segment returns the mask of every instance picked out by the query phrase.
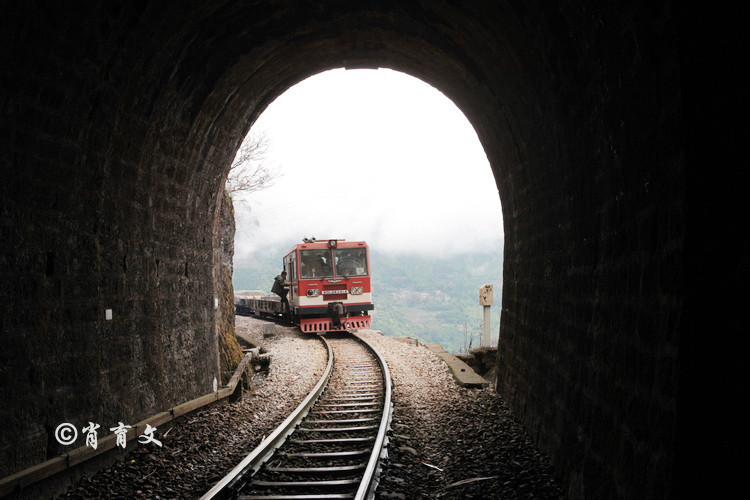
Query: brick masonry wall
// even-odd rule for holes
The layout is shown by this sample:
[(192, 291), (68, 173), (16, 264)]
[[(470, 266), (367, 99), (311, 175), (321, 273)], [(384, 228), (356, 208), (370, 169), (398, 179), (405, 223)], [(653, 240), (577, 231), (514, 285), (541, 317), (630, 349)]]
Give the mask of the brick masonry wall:
[[(0, 477), (66, 452), (52, 436), (57, 424), (70, 421), (80, 429), (90, 421), (101, 424), (100, 437), (119, 422), (130, 424), (212, 390), (213, 377), (220, 378), (214, 317), (215, 279), (213, 261), (214, 213), (221, 180), (221, 167), (205, 168), (211, 154), (186, 152), (185, 141), (191, 122), (168, 103), (170, 90), (154, 81), (171, 69), (153, 70), (148, 56), (158, 48), (137, 4), (79, 6), (33, 2), (6, 13), (9, 24), (2, 32), (3, 60), (0, 65), (2, 178), (0, 278), (1, 327), (0, 342), (0, 423)], [(107, 310), (112, 309), (112, 320), (104, 319)]]
[(219, 342), (221, 383), (227, 384), (242, 359), (242, 349), (235, 335), (235, 310), (233, 285), (232, 281), (235, 228), (234, 205), (227, 191), (223, 192), (218, 223), (216, 251), (218, 260), (217, 271), (220, 297), (217, 317), (218, 327), (218, 340)]
[[(675, 76), (675, 33), (663, 28), (670, 25), (667, 9), (642, 6), (628, 13), (603, 5), (563, 9), (559, 16), (540, 17), (530, 12), (521, 21), (538, 39), (548, 36), (559, 49), (538, 59), (557, 98), (538, 114), (518, 118), (524, 140), (516, 179), (509, 179), (504, 190), (521, 194), (521, 202), (503, 203), (506, 240), (502, 320), (498, 354), (498, 387), (539, 445), (558, 464), (572, 498), (669, 498), (674, 457), (679, 328), (682, 307), (685, 209), (682, 205), (686, 180), (680, 170), (679, 131), (679, 89)], [(547, 121), (541, 126), (529, 121)]]
[[(702, 126), (701, 117), (712, 105), (695, 104), (705, 95), (725, 107), (730, 98), (705, 86), (712, 78), (702, 73), (714, 37), (694, 37), (705, 13), (677, 8), (669, 2), (442, 2), (422, 1), (353, 3), (315, 2), (134, 2), (17, 2), (3, 13), (0, 60), (0, 398), (9, 403), (0, 408), (0, 476), (60, 453), (50, 433), (59, 422), (132, 421), (208, 390), (219, 369), (216, 322), (218, 195), (231, 158), (253, 121), (276, 96), (304, 77), (332, 67), (388, 67), (404, 71), (435, 85), (458, 105), (473, 124), (490, 160), (501, 196), (506, 241), (497, 387), (544, 451), (551, 455), (573, 498), (661, 498), (675, 494), (675, 482), (693, 477), (698, 453), (690, 444), (691, 412), (715, 419), (691, 399), (720, 364), (720, 352), (732, 351), (740, 325), (731, 307), (716, 299), (721, 315), (702, 310), (703, 293), (686, 292), (686, 259), (701, 291), (719, 289), (711, 269), (729, 274), (742, 269), (742, 252), (728, 233), (712, 234), (730, 250), (705, 264), (699, 249), (705, 226), (718, 219), (705, 216), (703, 184), (713, 185), (709, 201), (721, 200), (726, 190), (739, 196), (732, 168), (722, 172), (721, 183), (703, 169), (713, 161), (716, 120)], [(707, 341), (691, 325), (728, 327), (729, 335)], [(703, 370), (703, 353), (712, 348), (711, 370)], [(720, 217), (732, 220), (732, 202)]]

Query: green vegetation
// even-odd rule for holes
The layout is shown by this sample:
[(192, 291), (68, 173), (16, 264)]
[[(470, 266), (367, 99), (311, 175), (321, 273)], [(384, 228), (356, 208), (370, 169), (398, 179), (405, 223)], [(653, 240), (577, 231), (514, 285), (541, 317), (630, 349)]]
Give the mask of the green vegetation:
[[(443, 258), (425, 256), (383, 254), (371, 251), (371, 262), (374, 309), (372, 327), (390, 336), (406, 336), (416, 338), (427, 343), (441, 343), (447, 351), (464, 353), (470, 347), (478, 347), (481, 330), (483, 308), (479, 304), (479, 289), (481, 285), (489, 283), (494, 285), (495, 304), (492, 308), (491, 340), (496, 344), (499, 329), (502, 274), (502, 258), (498, 253), (488, 254), (461, 254)], [(235, 263), (233, 281), (235, 289), (256, 289), (270, 291), (274, 276), (280, 272), (283, 250), (271, 255), (248, 262)]]
[(261, 256), (254, 256), (253, 260), (245, 261), (234, 261), (233, 282), (234, 290), (262, 290), (269, 294), (273, 283), (274, 277), (280, 273), (282, 269), (282, 258), (284, 254), (288, 249), (278, 249), (278, 251), (271, 252), (267, 255)]
[(501, 293), (502, 259), (498, 254), (461, 254), (446, 258), (419, 256), (385, 255), (372, 252), (373, 297), (376, 307), (373, 317), (374, 327), (391, 336), (407, 336), (417, 338), (425, 342), (442, 344), (445, 349), (452, 352), (465, 352), (471, 343), (473, 347), (478, 346), (481, 329), (483, 309), (479, 304), (479, 287), (489, 282), (494, 285), (497, 304), (492, 309), (491, 338), (496, 342), (499, 325), (499, 301)]

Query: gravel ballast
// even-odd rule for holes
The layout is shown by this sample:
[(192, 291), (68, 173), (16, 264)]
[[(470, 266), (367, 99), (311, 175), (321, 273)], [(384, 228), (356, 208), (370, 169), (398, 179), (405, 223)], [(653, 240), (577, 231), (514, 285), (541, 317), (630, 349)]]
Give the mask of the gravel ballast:
[(456, 385), (445, 363), (423, 346), (412, 339), (386, 337), (376, 332), (364, 331), (360, 334), (375, 346), (388, 363), (394, 385), (394, 412), (389, 457), (379, 491), (380, 498), (512, 499), (519, 498), (533, 498), (560, 499), (564, 497), (549, 462), (535, 448), (521, 426), (514, 418), (500, 396), (491, 389), (466, 389)]
[[(388, 363), (394, 385), (394, 413), (388, 454), (377, 497), (404, 499), (429, 498), (564, 498), (548, 460), (539, 453), (500, 397), (490, 389), (465, 389), (456, 385), (445, 364), (422, 345), (411, 339), (397, 339), (366, 330), (359, 333), (379, 350)], [(268, 322), (251, 317), (236, 316), (237, 331), (262, 343), (272, 358), (267, 373), (259, 372), (252, 378), (252, 388), (236, 403), (224, 401), (205, 407), (160, 427), (155, 436), (163, 445), (128, 443), (129, 453), (110, 467), (78, 482), (58, 498), (73, 499), (104, 498), (198, 498), (240, 461), (294, 409), (318, 380), (326, 364), (325, 348), (316, 338), (301, 334), (297, 328), (272, 325), (273, 335), (262, 338)]]

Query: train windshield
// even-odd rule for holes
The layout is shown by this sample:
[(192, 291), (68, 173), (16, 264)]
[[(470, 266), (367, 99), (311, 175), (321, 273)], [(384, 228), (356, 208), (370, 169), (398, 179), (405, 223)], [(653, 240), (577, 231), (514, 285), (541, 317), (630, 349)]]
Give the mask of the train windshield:
[(366, 248), (336, 248), (334, 252), (336, 276), (363, 276), (368, 274), (367, 269)]
[(331, 257), (331, 251), (328, 249), (312, 249), (310, 250), (300, 250), (300, 277), (306, 279), (324, 277), (333, 277), (333, 269)]

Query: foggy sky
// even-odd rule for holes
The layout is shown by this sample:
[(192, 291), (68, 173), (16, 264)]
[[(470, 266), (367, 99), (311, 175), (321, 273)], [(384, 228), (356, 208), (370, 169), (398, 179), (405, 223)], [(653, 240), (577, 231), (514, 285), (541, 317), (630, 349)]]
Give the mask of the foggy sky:
[(381, 251), (446, 255), (499, 245), (503, 235), (499, 196), (486, 156), (472, 127), (460, 110), (443, 94), (420, 80), (389, 70), (346, 70), (340, 69), (316, 75), (291, 88), (270, 105), (254, 125), (251, 133), (264, 132), (270, 144), (265, 162), (282, 173), (270, 188), (252, 194), (244, 200), (235, 197), (237, 232), (235, 244), (235, 261), (241, 261), (270, 246), (290, 247), (306, 237), (366, 240), (371, 248)]

